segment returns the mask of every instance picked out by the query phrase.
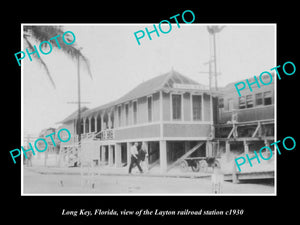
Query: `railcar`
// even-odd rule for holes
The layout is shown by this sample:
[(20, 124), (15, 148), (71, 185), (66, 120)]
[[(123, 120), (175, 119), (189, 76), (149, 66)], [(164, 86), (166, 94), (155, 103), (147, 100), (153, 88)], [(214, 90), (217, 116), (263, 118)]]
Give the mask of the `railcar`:
[(222, 97), (219, 97), (219, 103), (218, 108), (219, 114), (219, 118), (218, 122), (221, 124), (227, 123), (232, 120), (234, 114), (236, 122), (244, 122), (261, 120), (270, 119), (274, 119), (274, 85), (270, 85), (259, 88), (253, 88), (252, 93), (250, 90), (244, 91), (244, 95), (239, 97), (236, 90), (231, 88), (225, 89), (222, 94)]

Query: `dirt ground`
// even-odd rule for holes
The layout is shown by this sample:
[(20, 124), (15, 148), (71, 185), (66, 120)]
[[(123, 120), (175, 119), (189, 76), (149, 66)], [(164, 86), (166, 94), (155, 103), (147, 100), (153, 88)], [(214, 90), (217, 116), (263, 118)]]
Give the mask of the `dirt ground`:
[[(98, 175), (93, 178), (94, 188), (92, 188), (92, 179), (88, 179), (75, 174), (41, 174), (27, 168), (24, 168), (23, 191), (24, 194), (76, 194), (125, 195), (131, 194), (142, 195), (191, 195), (214, 195), (212, 192), (212, 184), (210, 178), (187, 178), (165, 177), (156, 177), (136, 175)], [(234, 184), (231, 182), (224, 182), (222, 183), (221, 194), (226, 195), (242, 195), (246, 194), (263, 195), (273, 195), (275, 190), (273, 182), (268, 181), (252, 183), (245, 183)]]

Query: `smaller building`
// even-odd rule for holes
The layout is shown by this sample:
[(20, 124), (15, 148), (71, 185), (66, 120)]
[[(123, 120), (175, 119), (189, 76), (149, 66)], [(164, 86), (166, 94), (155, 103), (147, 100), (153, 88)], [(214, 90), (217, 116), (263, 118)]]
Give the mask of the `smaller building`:
[[(60, 145), (60, 141), (57, 136), (57, 129), (55, 128), (50, 127), (50, 128), (43, 129), (39, 134), (38, 138), (42, 138), (46, 140), (47, 142), (47, 153), (53, 153), (57, 154), (59, 153)], [(45, 144), (44, 143), (40, 141), (38, 144), (39, 149), (43, 149), (45, 148)], [(55, 143), (55, 147), (50, 137), (45, 137), (50, 134), (51, 134), (54, 133), (54, 135), (51, 135)]]

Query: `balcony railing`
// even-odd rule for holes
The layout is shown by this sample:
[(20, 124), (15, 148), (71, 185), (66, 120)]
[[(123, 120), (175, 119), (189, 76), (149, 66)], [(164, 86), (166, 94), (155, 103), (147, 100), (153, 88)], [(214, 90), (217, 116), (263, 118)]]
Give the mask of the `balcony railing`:
[(100, 139), (103, 140), (113, 140), (114, 138), (114, 130), (112, 129), (106, 129), (108, 130), (104, 130), (100, 132)]
[[(93, 132), (81, 134), (81, 140), (86, 139), (90, 139), (94, 138), (102, 140), (113, 140), (115, 138), (114, 129), (108, 129), (98, 132)], [(75, 136), (75, 141), (78, 142), (78, 135)]]

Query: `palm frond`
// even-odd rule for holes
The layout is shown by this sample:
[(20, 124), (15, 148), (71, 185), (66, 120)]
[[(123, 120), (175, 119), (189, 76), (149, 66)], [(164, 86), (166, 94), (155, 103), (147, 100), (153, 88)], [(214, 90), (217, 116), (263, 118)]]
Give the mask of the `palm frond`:
[[(24, 30), (26, 34), (26, 36), (30, 36), (38, 42), (49, 41), (52, 45), (53, 47), (58, 48), (63, 51), (67, 55), (76, 60), (79, 57), (83, 61), (86, 68), (92, 80), (92, 74), (90, 68), (89, 60), (84, 56), (78, 48), (75, 42), (71, 45), (66, 45), (63, 41), (62, 37), (64, 33), (62, 26), (24, 26)], [(43, 60), (39, 58), (39, 60), (46, 70), (48, 76), (53, 83), (53, 81), (51, 77), (48, 69), (45, 64)], [(60, 35), (58, 38), (50, 40), (52, 38), (57, 36)], [(28, 38), (24, 40), (28, 41)], [(67, 35), (65, 38), (68, 39)], [(40, 47), (45, 47), (45, 45)], [(25, 34), (24, 37), (25, 39)], [(31, 46), (33, 49), (32, 45)]]
[[(36, 56), (36, 54), (34, 54), (34, 57), (37, 58), (45, 70), (48, 77), (51, 83), (56, 90), (56, 86), (55, 83), (52, 78), (48, 68), (46, 64), (41, 58)], [(35, 50), (33, 46), (25, 35), (24, 34), (24, 38), (30, 50), (33, 51)]]

